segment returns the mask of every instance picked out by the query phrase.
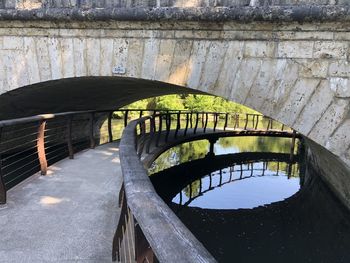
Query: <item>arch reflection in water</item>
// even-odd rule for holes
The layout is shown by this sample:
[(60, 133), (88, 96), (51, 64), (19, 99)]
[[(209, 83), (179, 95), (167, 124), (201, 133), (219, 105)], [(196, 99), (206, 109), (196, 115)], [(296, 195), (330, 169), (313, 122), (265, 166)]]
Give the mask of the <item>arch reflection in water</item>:
[(173, 198), (172, 202), (183, 206), (187, 206), (214, 209), (227, 209), (252, 208), (283, 200), (295, 194), (300, 189), (299, 181), (299, 177), (297, 164), (293, 164), (289, 169), (289, 164), (285, 162), (271, 161), (255, 162), (251, 162), (234, 165), (217, 170), (189, 184)]
[[(290, 154), (286, 152), (288, 147), (280, 150), (285, 153), (264, 152), (254, 152), (232, 153), (240, 149), (248, 151), (246, 138), (235, 138), (239, 142), (235, 145), (227, 143), (222, 155), (218, 150), (222, 145), (216, 145), (216, 156), (208, 155), (197, 160), (193, 160), (194, 153), (185, 153), (193, 161), (181, 162), (181, 156), (176, 157), (180, 164), (153, 174), (151, 179), (158, 193), (176, 213), (182, 221), (219, 262), (253, 263), (258, 262), (291, 262), (350, 262), (350, 215), (322, 180), (317, 170), (303, 160), (302, 154), (295, 157), (293, 166), (288, 165)], [(283, 196), (281, 201), (271, 200), (266, 200), (259, 205), (256, 203), (251, 205), (252, 209), (242, 208), (238, 209), (225, 207), (229, 203), (237, 201), (238, 195), (219, 199), (216, 208), (206, 207), (200, 207), (196, 202), (210, 193), (220, 192), (226, 186), (237, 185), (229, 191), (238, 193), (240, 183), (246, 182), (250, 184), (251, 180), (267, 180), (265, 178), (281, 180), (294, 184), (300, 180), (300, 190), (293, 195), (294, 190)], [(271, 191), (266, 185), (272, 186), (271, 181), (255, 183), (266, 192), (260, 193), (270, 195)], [(239, 193), (247, 198), (256, 196), (256, 189), (246, 189)], [(264, 150), (279, 147), (265, 146), (261, 143), (252, 150)], [(202, 195), (200, 195), (200, 180), (203, 176), (207, 183), (202, 182)], [(210, 178), (208, 174), (212, 174), (212, 189), (205, 193), (209, 188)], [(182, 194), (182, 199), (180, 203), (180, 190)], [(261, 205), (269, 201), (274, 203)], [(252, 160), (254, 170), (252, 175)], [(243, 147), (236, 147), (240, 143)], [(278, 191), (282, 189), (273, 189)]]

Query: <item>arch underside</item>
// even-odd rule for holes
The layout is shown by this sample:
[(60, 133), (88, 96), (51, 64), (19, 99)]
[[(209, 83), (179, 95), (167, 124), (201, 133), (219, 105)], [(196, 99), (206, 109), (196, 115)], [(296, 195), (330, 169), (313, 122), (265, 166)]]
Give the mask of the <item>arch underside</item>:
[(45, 82), (13, 90), (0, 96), (0, 119), (8, 119), (29, 116), (46, 113), (53, 113), (86, 110), (106, 110), (117, 109), (138, 100), (150, 97), (172, 94), (201, 93), (200, 91), (160, 82), (129, 78), (109, 77), (82, 77), (80, 78), (71, 78)]

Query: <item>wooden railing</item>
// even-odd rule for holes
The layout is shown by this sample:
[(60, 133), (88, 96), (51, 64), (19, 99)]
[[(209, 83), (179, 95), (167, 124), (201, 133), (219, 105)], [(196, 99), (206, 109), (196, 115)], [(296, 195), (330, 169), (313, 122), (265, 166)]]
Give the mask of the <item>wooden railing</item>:
[[(120, 204), (122, 211), (113, 242), (113, 260), (118, 260), (122, 262), (175, 262), (216, 262), (210, 254), (183, 224), (172, 211), (156, 193), (141, 160), (141, 156), (150, 152), (151, 145), (156, 147), (162, 142), (166, 142), (171, 139), (180, 140), (184, 137), (199, 133), (204, 134), (210, 134), (221, 131), (257, 131), (282, 133), (286, 136), (295, 138), (296, 133), (283, 125), (278, 126), (272, 119), (256, 114), (237, 114), (204, 112), (199, 113), (185, 112), (166, 112), (137, 119), (129, 123), (123, 132), (120, 144), (120, 157), (124, 183), (123, 187), (120, 193)], [(142, 233), (142, 240), (137, 236), (137, 232)], [(144, 250), (140, 252), (139, 245), (143, 244)]]

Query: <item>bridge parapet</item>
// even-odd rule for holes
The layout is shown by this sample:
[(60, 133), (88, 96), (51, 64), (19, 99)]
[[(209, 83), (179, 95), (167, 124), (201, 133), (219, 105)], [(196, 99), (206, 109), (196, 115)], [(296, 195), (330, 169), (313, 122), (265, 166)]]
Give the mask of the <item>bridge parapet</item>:
[(142, 7), (217, 7), (249, 6), (275, 6), (282, 5), (280, 6), (297, 5), (349, 5), (348, 0), (304, 0), (300, 1), (296, 0), (138, 0), (134, 1), (130, 0), (108, 0), (106, 1), (96, 0), (21, 0), (4, 0), (0, 2), (0, 8), (17, 9), (26, 9), (49, 8), (71, 8), (75, 7), (88, 8), (119, 8)]

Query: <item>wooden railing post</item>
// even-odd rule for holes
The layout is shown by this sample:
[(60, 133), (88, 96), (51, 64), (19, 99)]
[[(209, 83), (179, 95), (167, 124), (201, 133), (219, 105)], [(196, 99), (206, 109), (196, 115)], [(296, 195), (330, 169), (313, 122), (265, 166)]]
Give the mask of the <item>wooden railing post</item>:
[(89, 127), (90, 125), (89, 130), (89, 136), (90, 144), (90, 148), (93, 149), (95, 148), (94, 131), (94, 113), (92, 113), (90, 114), (89, 123), (90, 121)]
[(109, 141), (110, 143), (113, 142), (113, 138), (112, 127), (112, 118), (113, 112), (109, 112), (108, 119), (108, 127)]
[(46, 157), (45, 148), (45, 141), (44, 137), (45, 135), (45, 131), (46, 121), (44, 120), (40, 122), (38, 130), (37, 139), (37, 148), (38, 156), (40, 164), (41, 171), (41, 175), (46, 175), (47, 173), (47, 166), (48, 166)]
[[(6, 198), (7, 194), (6, 193), (6, 188), (3, 179), (2, 162), (1, 149), (0, 147), (0, 204), (6, 204)], [(2, 129), (0, 126), (0, 142), (1, 144), (2, 133)]]
[(72, 118), (74, 118), (70, 115), (69, 117), (68, 115), (67, 126), (67, 143), (69, 155), (69, 159), (74, 159), (74, 153), (72, 139)]

